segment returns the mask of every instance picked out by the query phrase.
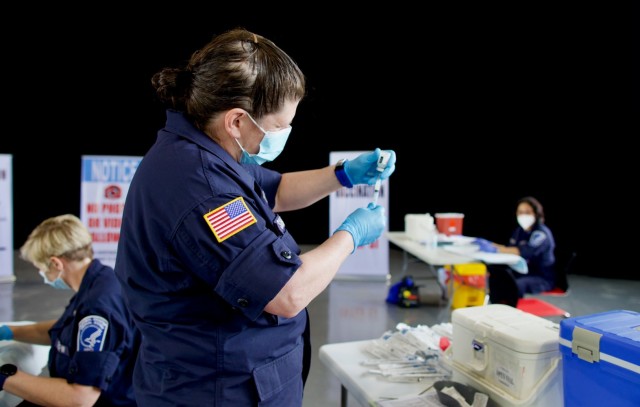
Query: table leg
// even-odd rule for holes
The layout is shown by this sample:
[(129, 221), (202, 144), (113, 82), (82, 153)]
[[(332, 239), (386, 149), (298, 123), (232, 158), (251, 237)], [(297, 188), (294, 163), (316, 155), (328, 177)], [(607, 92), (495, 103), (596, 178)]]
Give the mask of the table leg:
[(341, 407), (347, 407), (348, 393), (347, 389), (343, 386), (345, 385), (341, 385), (341, 401), (340, 403)]
[(419, 260), (414, 256), (407, 252), (409, 251), (402, 249), (403, 256), (402, 267), (402, 277), (405, 277), (407, 275), (407, 271), (410, 261), (415, 258), (419, 262), (424, 264), (430, 274), (435, 277), (436, 282), (441, 290), (441, 296), (440, 301), (447, 303), (449, 303), (450, 299), (448, 293), (451, 292), (449, 287), (445, 283), (444, 285), (439, 281), (438, 268), (440, 268), (428, 263)]
[(407, 257), (409, 256), (406, 250), (403, 250), (403, 258), (402, 271), (402, 275), (403, 277), (406, 276), (406, 271), (408, 267), (409, 258)]

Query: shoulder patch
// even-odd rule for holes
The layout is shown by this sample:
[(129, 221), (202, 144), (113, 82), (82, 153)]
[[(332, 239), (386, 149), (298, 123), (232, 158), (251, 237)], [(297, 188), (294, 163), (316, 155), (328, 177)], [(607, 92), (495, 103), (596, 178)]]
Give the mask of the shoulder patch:
[(96, 315), (92, 315), (83, 318), (79, 323), (79, 328), (77, 338), (77, 351), (96, 352), (102, 351), (104, 344), (109, 324), (105, 318)]
[(532, 234), (529, 240), (529, 245), (533, 247), (539, 247), (547, 238), (546, 234), (541, 231), (537, 230), (532, 233)]
[(215, 209), (205, 214), (204, 218), (211, 229), (218, 242), (221, 242), (241, 231), (253, 224), (258, 222), (245, 203), (242, 197), (238, 197)]

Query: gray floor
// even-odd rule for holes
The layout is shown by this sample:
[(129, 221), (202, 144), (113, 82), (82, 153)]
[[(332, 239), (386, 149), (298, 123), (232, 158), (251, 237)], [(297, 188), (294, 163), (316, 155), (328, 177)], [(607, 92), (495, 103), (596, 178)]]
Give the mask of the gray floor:
[[(418, 308), (405, 309), (385, 302), (389, 284), (384, 281), (357, 281), (343, 279), (334, 281), (310, 306), (313, 353), (312, 368), (305, 392), (304, 407), (340, 406), (340, 384), (324, 366), (318, 358), (318, 350), (323, 344), (376, 338), (386, 331), (395, 329), (396, 323), (403, 322), (410, 325), (433, 325), (437, 323), (450, 321), (451, 310), (439, 299), (439, 290), (435, 280), (431, 279), (423, 264), (410, 264), (408, 271), (421, 286), (420, 292), (422, 303)], [(42, 320), (60, 317), (71, 293), (52, 289), (44, 285), (41, 278), (32, 266), (16, 258), (15, 267), (16, 282), (0, 284), (0, 321), (17, 320)], [(640, 312), (640, 280), (627, 280), (596, 278), (580, 275), (569, 275), (570, 291), (566, 297), (544, 297), (548, 301), (577, 316), (612, 310), (624, 309)], [(398, 282), (401, 271), (402, 252), (392, 247), (390, 251), (390, 283)], [(349, 398), (348, 403), (351, 407), (360, 405), (353, 399)], [(310, 245), (302, 248), (308, 250)]]

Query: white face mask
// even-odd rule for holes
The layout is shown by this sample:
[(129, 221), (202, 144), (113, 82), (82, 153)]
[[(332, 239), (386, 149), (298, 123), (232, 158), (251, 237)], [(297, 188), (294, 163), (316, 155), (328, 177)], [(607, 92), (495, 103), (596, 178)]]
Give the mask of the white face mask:
[(528, 214), (520, 214), (522, 215), (517, 215), (517, 221), (519, 225), (520, 225), (522, 229), (527, 230), (534, 224), (536, 220), (534, 215)]

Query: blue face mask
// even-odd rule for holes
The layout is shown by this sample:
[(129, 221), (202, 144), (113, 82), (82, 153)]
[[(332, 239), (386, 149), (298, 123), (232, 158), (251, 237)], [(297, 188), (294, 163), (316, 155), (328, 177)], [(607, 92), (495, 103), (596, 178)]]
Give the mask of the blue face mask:
[(251, 120), (264, 134), (264, 136), (260, 144), (258, 154), (249, 154), (242, 146), (236, 138), (236, 140), (242, 151), (240, 162), (244, 164), (255, 164), (260, 165), (272, 161), (280, 155), (285, 146), (292, 129), (292, 126), (276, 131), (265, 131), (249, 114), (248, 116)]
[(71, 289), (70, 288), (59, 275), (54, 281), (49, 281), (47, 277), (45, 272), (39, 269), (39, 273), (42, 277), (44, 281), (44, 283), (56, 289), (65, 290)]

